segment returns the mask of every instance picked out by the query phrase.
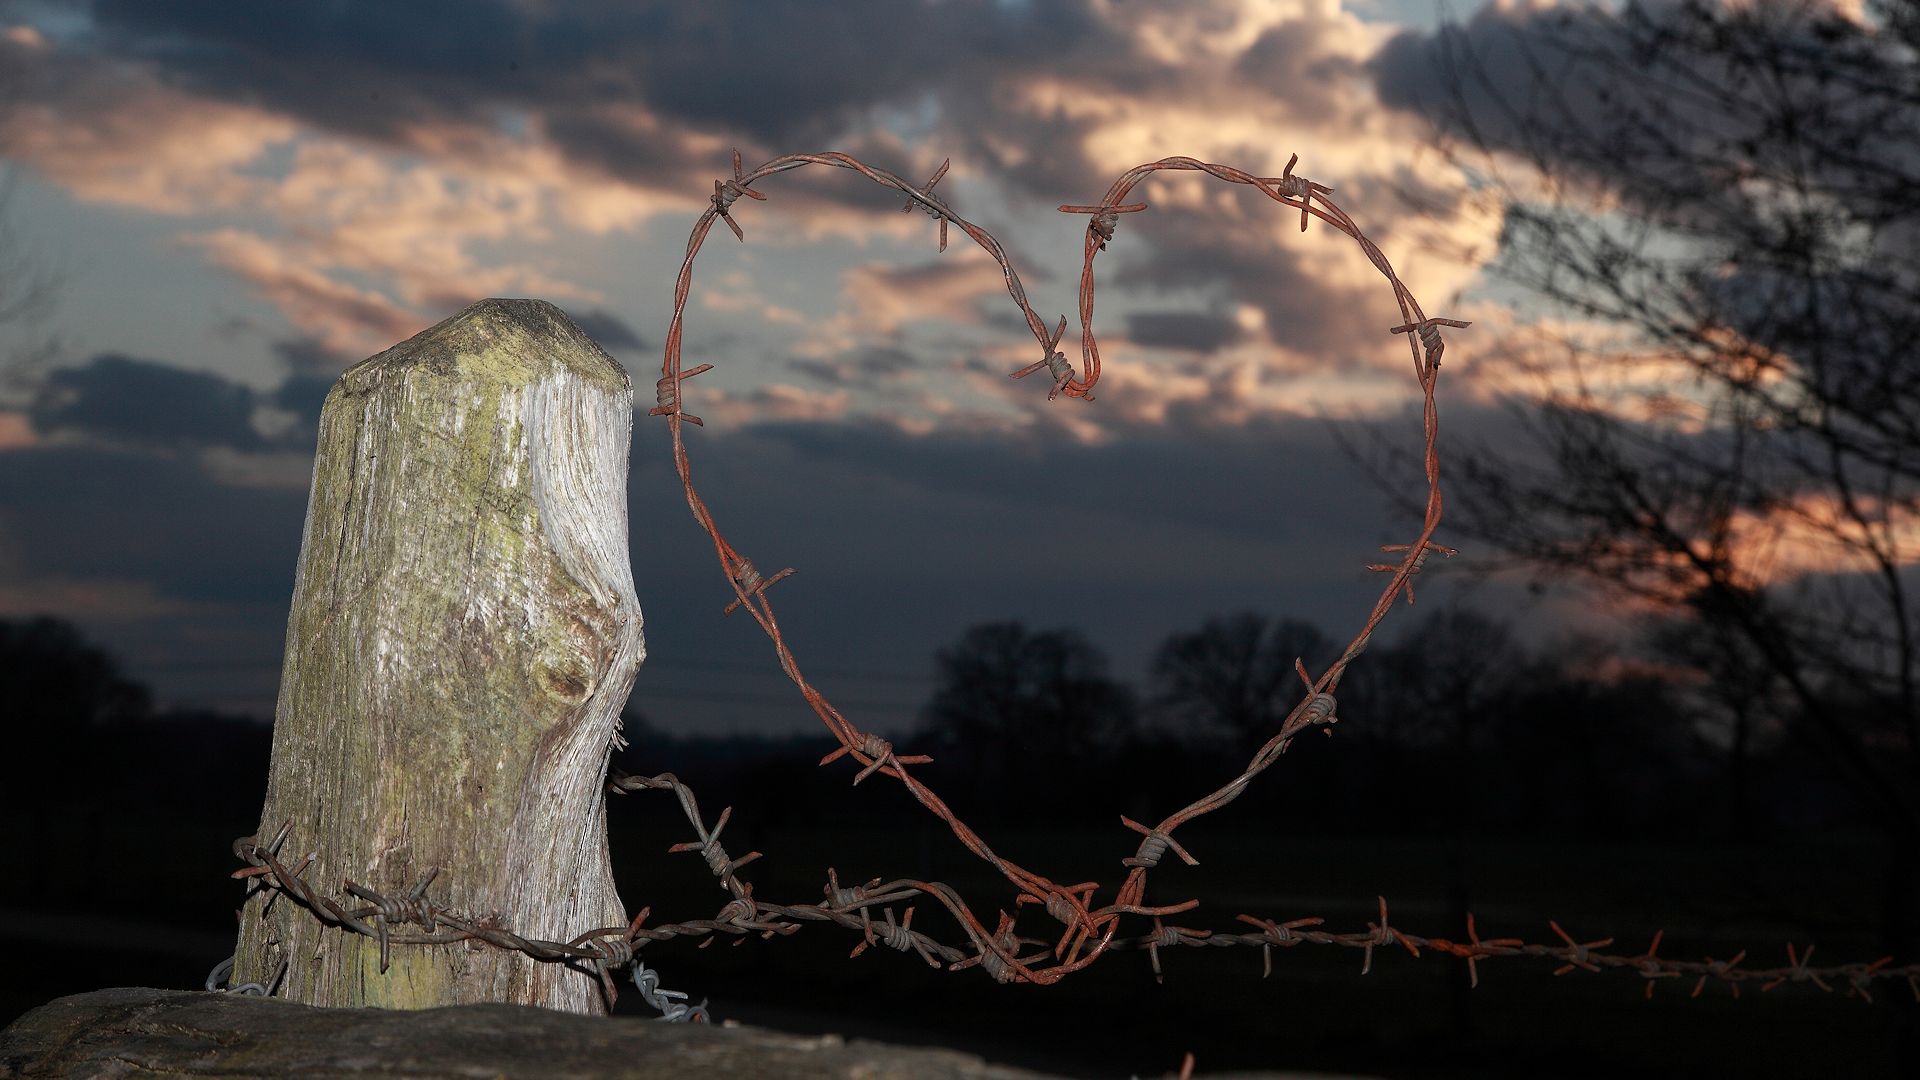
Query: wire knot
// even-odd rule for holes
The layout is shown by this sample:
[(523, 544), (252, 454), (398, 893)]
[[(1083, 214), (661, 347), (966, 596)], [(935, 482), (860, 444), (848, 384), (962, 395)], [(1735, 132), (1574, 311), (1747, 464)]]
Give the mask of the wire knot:
[(1444, 348), (1444, 342), (1440, 333), (1440, 327), (1464, 328), (1473, 324), (1471, 322), (1444, 318), (1424, 318), (1390, 328), (1390, 332), (1395, 334), (1406, 333), (1417, 336), (1424, 354), (1424, 366), (1423, 375), (1429, 377), (1439, 367)]
[(865, 779), (895, 760), (892, 743), (871, 732), (867, 732), (863, 736), (859, 751), (872, 760), (856, 776), (853, 782), (857, 785)]
[(1281, 177), (1263, 178), (1264, 183), (1271, 185), (1279, 195), (1298, 199), (1301, 212), (1300, 231), (1305, 232), (1308, 228), (1312, 195), (1332, 192), (1332, 187), (1314, 182), (1303, 176), (1294, 175), (1292, 171), (1298, 160), (1298, 153), (1291, 155)]
[(383, 896), (376, 901), (377, 913), (386, 924), (393, 925), (411, 922), (418, 923), (430, 931), (436, 928), (433, 905), (422, 897), (409, 894), (403, 897)]
[(737, 587), (742, 595), (731, 602), (723, 609), (723, 615), (728, 615), (741, 606), (744, 599), (762, 595), (765, 589), (794, 573), (792, 566), (785, 568), (770, 577), (763, 577), (750, 560), (744, 556), (734, 553), (729, 556), (729, 578)]
[(699, 850), (710, 870), (717, 877), (723, 877), (732, 872), (733, 863), (723, 845), (714, 839), (701, 846)]
[(736, 148), (732, 154), (733, 175), (730, 180), (714, 180), (714, 192), (710, 199), (715, 211), (726, 223), (739, 240), (744, 241), (744, 235), (740, 227), (731, 217), (729, 211), (732, 205), (743, 195), (756, 200), (764, 201), (766, 197), (763, 193), (753, 190), (745, 184), (740, 153)]
[(1124, 866), (1148, 870), (1155, 867), (1168, 850), (1172, 850), (1189, 866), (1198, 865), (1198, 861), (1168, 833), (1158, 828), (1150, 828), (1123, 815), (1121, 820), (1124, 826), (1142, 835), (1143, 839), (1134, 856), (1122, 860)]
[(1044, 907), (1049, 916), (1069, 927), (1074, 926), (1078, 920), (1078, 911), (1071, 900), (1060, 892), (1050, 892), (1045, 896)]
[[(1428, 556), (1436, 550), (1444, 557), (1450, 558), (1457, 554), (1459, 550), (1446, 546), (1429, 542), (1420, 545), (1412, 560), (1404, 586), (1408, 604), (1415, 603), (1415, 598), (1412, 577), (1423, 572)], [(1368, 571), (1379, 573), (1398, 573), (1401, 566), (1389, 563), (1376, 563), (1365, 566)], [(1415, 545), (1401, 544), (1381, 545), (1380, 551), (1394, 555), (1415, 550)]]
[(1123, 861), (1124, 865), (1146, 868), (1156, 867), (1168, 848), (1171, 838), (1162, 832), (1155, 830), (1147, 834), (1140, 844), (1134, 856)]
[[(903, 212), (909, 212), (917, 206), (925, 213), (939, 222), (939, 251), (943, 253), (948, 244), (948, 216), (932, 202), (934, 187), (946, 174), (950, 166), (950, 158), (945, 160), (924, 187), (916, 189), (910, 195), (908, 202), (901, 208)], [(918, 200), (911, 197), (914, 192), (924, 198)]]
[(600, 953), (599, 963), (605, 968), (614, 969), (624, 967), (633, 962), (636, 954), (631, 943), (624, 935), (598, 939), (594, 946)]
[(1090, 214), (1091, 218), (1088, 225), (1089, 237), (1098, 250), (1105, 250), (1108, 242), (1112, 240), (1120, 214), (1141, 212), (1148, 208), (1147, 203), (1121, 204), (1103, 203), (1098, 205), (1063, 205), (1057, 208), (1061, 212)]
[(1100, 239), (1099, 248), (1104, 251), (1107, 243), (1113, 238), (1118, 219), (1118, 215), (1111, 209), (1107, 209), (1094, 216), (1090, 223), (1090, 228)]
[(880, 878), (871, 879), (863, 886), (841, 887), (835, 869), (829, 868), (829, 882), (823, 889), (830, 909), (836, 912), (844, 912), (862, 906), (870, 894), (869, 890), (880, 883)]
[(763, 582), (762, 576), (750, 561), (744, 557), (738, 557), (731, 578), (743, 591), (751, 592), (760, 587)]
[(1336, 708), (1337, 704), (1334, 694), (1322, 692), (1315, 694), (1309, 698), (1302, 716), (1308, 725), (1329, 725), (1337, 722)]
[(1006, 959), (992, 949), (982, 946), (980, 956), (980, 964), (983, 968), (996, 983), (1005, 984), (1011, 982), (1015, 977), (1011, 966)]
[(916, 934), (910, 929), (911, 917), (911, 908), (904, 923), (895, 922), (891, 907), (885, 911), (885, 922), (881, 923), (868, 922), (866, 928), (870, 938), (877, 937), (879, 943), (896, 951), (905, 952), (916, 947)]
[(1012, 373), (1010, 377), (1016, 379), (1023, 378), (1045, 367), (1054, 380), (1053, 385), (1048, 395), (1049, 400), (1053, 399), (1075, 379), (1076, 373), (1063, 353), (1057, 351), (1058, 343), (1064, 335), (1067, 320), (1063, 314), (1056, 328), (1043, 344), (1045, 355), (1043, 359)]
[(689, 370), (663, 375), (656, 383), (656, 407), (649, 410), (648, 415), (658, 415), (677, 416), (697, 426), (705, 426), (700, 418), (683, 412), (680, 383), (714, 367), (708, 362)]
[(730, 819), (731, 806), (723, 810), (714, 827), (698, 840), (674, 844), (667, 849), (671, 853), (698, 851), (715, 877), (726, 881), (735, 871), (759, 858), (760, 852), (752, 852), (738, 860), (731, 859), (719, 838)]

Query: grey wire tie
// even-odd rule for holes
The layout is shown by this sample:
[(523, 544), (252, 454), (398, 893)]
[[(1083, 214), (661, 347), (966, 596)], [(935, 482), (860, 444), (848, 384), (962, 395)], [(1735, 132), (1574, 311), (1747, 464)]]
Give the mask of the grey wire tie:
[(1075, 906), (1067, 896), (1059, 892), (1048, 892), (1044, 902), (1044, 908), (1049, 915), (1058, 921), (1070, 927), (1075, 926), (1078, 921), (1078, 912)]
[(894, 748), (890, 742), (871, 732), (866, 732), (863, 736), (859, 751), (872, 760), (857, 774), (853, 782), (857, 785), (893, 761)]
[(1303, 715), (1308, 724), (1315, 725), (1329, 724), (1337, 722), (1335, 713), (1337, 705), (1334, 694), (1321, 692), (1314, 694), (1308, 701)]
[[(940, 222), (938, 251), (943, 252), (948, 245), (947, 215), (932, 205), (933, 188), (946, 174), (950, 166), (950, 158), (945, 160), (924, 187), (915, 189), (909, 195), (908, 202), (901, 208), (902, 212), (909, 212), (917, 206), (930, 217)], [(922, 195), (926, 201), (916, 200), (914, 194)]]

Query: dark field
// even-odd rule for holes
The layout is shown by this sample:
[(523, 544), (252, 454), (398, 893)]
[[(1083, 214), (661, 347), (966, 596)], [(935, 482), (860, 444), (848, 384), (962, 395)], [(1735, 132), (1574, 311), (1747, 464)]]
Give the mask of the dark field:
[[(1553, 962), (1520, 958), (1483, 961), (1481, 987), (1466, 993), (1455, 961), (1383, 948), (1363, 977), (1360, 951), (1305, 944), (1277, 952), (1265, 981), (1257, 948), (1166, 950), (1166, 982), (1156, 986), (1143, 953), (1115, 953), (1057, 987), (997, 986), (977, 970), (948, 974), (882, 948), (848, 960), (857, 937), (833, 927), (809, 927), (784, 940), (651, 945), (644, 955), (672, 988), (710, 999), (715, 1016), (779, 1028), (957, 1047), (1000, 1061), (1080, 1076), (1160, 1075), (1193, 1050), (1201, 1072), (1257, 1068), (1400, 1076), (1893, 1076), (1893, 1029), (1914, 1014), (1793, 985), (1732, 1000), (1726, 987), (1665, 980), (1646, 1001), (1641, 978), (1625, 972), (1552, 974)], [(1749, 966), (1784, 963), (1784, 943), (1817, 943), (1822, 962), (1875, 958), (1880, 849), (1829, 834), (1742, 845), (1663, 842), (1654, 837), (1461, 839), (1433, 833), (1430, 820), (1352, 834), (1251, 799), (1181, 833), (1202, 866), (1162, 865), (1151, 880), (1150, 903), (1201, 897), (1201, 909), (1168, 921), (1199, 928), (1235, 928), (1238, 912), (1282, 920), (1317, 914), (1335, 931), (1364, 930), (1383, 894), (1399, 927), (1424, 936), (1462, 936), (1448, 897), (1467, 897), (1483, 935), (1553, 942), (1550, 916), (1583, 941), (1613, 935), (1631, 953), (1664, 927), (1663, 956), (1724, 958), (1749, 948)], [(92, 809), (48, 808), (14, 817), (0, 839), (0, 930), (8, 956), (0, 1013), (5, 1019), (62, 994), (110, 986), (195, 987), (231, 947), (238, 885), (228, 843), (255, 824), (244, 810), (260, 781), (245, 775), (198, 812), (166, 810), (166, 784), (101, 771)], [(913, 875), (952, 883), (988, 918), (1012, 893), (894, 789), (799, 782), (811, 804), (803, 819), (779, 811), (753, 773), (721, 770), (705, 785), (697, 764), (680, 775), (700, 793), (708, 818), (738, 801), (728, 849), (767, 853), (743, 873), (762, 900), (814, 902), (832, 865), (845, 881)], [(655, 923), (710, 916), (725, 899), (696, 856), (664, 853), (690, 833), (669, 796), (645, 792), (611, 800), (614, 860), (627, 906), (652, 905)], [(1104, 812), (1078, 823), (981, 825), (996, 847), (1061, 881), (1114, 880), (1133, 837)], [(944, 915), (928, 907), (914, 925), (957, 941)], [(638, 995), (625, 995), (619, 1011), (644, 1015)]]

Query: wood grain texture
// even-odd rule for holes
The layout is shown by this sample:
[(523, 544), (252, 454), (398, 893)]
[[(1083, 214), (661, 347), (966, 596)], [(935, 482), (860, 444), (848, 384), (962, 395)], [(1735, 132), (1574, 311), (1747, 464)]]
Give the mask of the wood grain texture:
[[(347, 879), (393, 895), (439, 867), (431, 898), (527, 935), (561, 939), (625, 921), (606, 857), (603, 780), (609, 749), (644, 646), (627, 545), (626, 478), (632, 412), (629, 376), (558, 309), (539, 300), (485, 300), (344, 372), (325, 405), (287, 636), (269, 785), (259, 833), (264, 842), (292, 822), (283, 860), (318, 853), (307, 879), (337, 894)], [(287, 961), (281, 996), (307, 1004), (423, 1007), (490, 1000), (593, 1013), (603, 1009), (594, 979), (579, 971), (472, 944), (395, 947), (383, 975), (375, 940), (321, 927), (311, 914), (284, 897), (267, 912), (257, 897), (244, 908), (234, 978), (265, 983)]]

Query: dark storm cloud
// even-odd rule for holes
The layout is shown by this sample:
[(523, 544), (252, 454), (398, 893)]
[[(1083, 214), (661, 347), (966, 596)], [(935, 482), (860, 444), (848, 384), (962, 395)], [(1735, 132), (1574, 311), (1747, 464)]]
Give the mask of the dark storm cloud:
[[(1123, 264), (1113, 275), (1115, 283), (1161, 289), (1190, 289), (1255, 305), (1265, 315), (1269, 339), (1299, 353), (1324, 353), (1357, 340), (1367, 340), (1377, 332), (1378, 313), (1364, 304), (1343, 303), (1314, 277), (1312, 256), (1300, 246), (1275, 247), (1269, 230), (1250, 230), (1238, 216), (1173, 208), (1156, 220), (1142, 221), (1139, 229), (1150, 234), (1155, 248), (1148, 258)], [(1284, 212), (1284, 209), (1248, 206), (1253, 213)], [(1357, 252), (1341, 250), (1332, 257), (1362, 258)]]
[(191, 602), (222, 603), (283, 602), (291, 587), (292, 571), (304, 515), (306, 491), (227, 487), (214, 480), (193, 460), (102, 448), (41, 446), (0, 453), (0, 527), (7, 536), (14, 569), (26, 581), (52, 578), (135, 580), (150, 582), (161, 597)]
[(271, 347), (275, 356), (296, 372), (336, 373), (344, 369), (352, 359), (310, 337), (296, 337), (274, 341)]
[[(1748, 4), (1659, 1), (1625, 8), (1486, 6), (1464, 24), (1391, 39), (1369, 63), (1383, 104), (1424, 114), (1445, 135), (1524, 157), (1558, 181), (1561, 202), (1512, 192), (1502, 241), (1512, 277), (1670, 333), (1669, 327), (1729, 328), (1766, 349), (1822, 364), (1820, 379), (1839, 389), (1883, 382), (1863, 398), (1889, 400), (1887, 359), (1912, 330), (1910, 273), (1920, 236), (1912, 194), (1920, 177), (1920, 116), (1903, 86), (1913, 62), (1899, 35), (1856, 20), (1824, 0), (1781, 0)], [(1582, 187), (1618, 196), (1616, 218), (1658, 228), (1680, 255), (1648, 248), (1632, 229), (1609, 228), (1579, 201)]]
[(652, 348), (631, 325), (619, 316), (604, 309), (594, 309), (582, 312), (568, 312), (568, 317), (604, 349), (611, 351), (628, 351), (639, 352)]
[[(1892, 133), (1858, 115), (1866, 96), (1833, 72), (1863, 73), (1862, 58), (1891, 54), (1898, 47), (1823, 0), (1738, 5), (1707, 0), (1651, 0), (1614, 12), (1602, 6), (1486, 4), (1467, 23), (1442, 26), (1432, 33), (1408, 30), (1390, 39), (1367, 64), (1382, 105), (1423, 115), (1445, 135), (1475, 140), (1489, 149), (1523, 151), (1556, 172), (1609, 182), (1623, 197), (1654, 213), (1671, 214), (1743, 178), (1732, 172), (1756, 147), (1781, 138), (1776, 126), (1789, 111), (1842, 132)], [(1818, 176), (1826, 166), (1809, 160), (1806, 175)], [(1887, 146), (1847, 147), (1883, 156)], [(1892, 125), (1910, 134), (1911, 123)]]
[(231, 4), (210, 0), (157, 4), (134, 0), (100, 0), (93, 16), (108, 47), (152, 60), (177, 83), (216, 98), (251, 102), (342, 132), (399, 140), (410, 125), (460, 123), (494, 127), (508, 110), (528, 110), (571, 157), (625, 177), (678, 174), (683, 156), (675, 131), (634, 125), (624, 107), (641, 104), (670, 122), (785, 148), (832, 136), (863, 109), (882, 104), (904, 104), (956, 84), (990, 88), (999, 74), (1120, 48), (1120, 41), (1078, 4), (1007, 5), (978, 0), (923, 4), (875, 0), (847, 4), (615, 2), (524, 4), (495, 0), (443, 0), (398, 4), (375, 0)]
[(1290, 102), (1303, 111), (1338, 116), (1345, 112), (1344, 88), (1356, 70), (1348, 58), (1327, 54), (1322, 39), (1325, 29), (1306, 19), (1286, 21), (1263, 32), (1235, 63), (1236, 73), (1254, 86), (1286, 94)]
[[(1143, 654), (1166, 632), (1212, 613), (1251, 606), (1320, 618), (1335, 627), (1356, 624), (1379, 582), (1358, 568), (1376, 543), (1405, 538), (1320, 423), (1280, 420), (1199, 437), (1177, 412), (1167, 430), (1141, 426), (1106, 446), (1087, 446), (1046, 423), (1031, 432), (981, 431), (911, 436), (874, 424), (766, 424), (726, 436), (693, 435), (690, 452), (699, 486), (728, 537), (765, 568), (794, 565), (800, 573), (776, 587), (788, 638), (815, 667), (921, 673), (932, 651), (974, 622), (1017, 616), (1041, 625), (1083, 625), (1124, 662)], [(282, 612), (291, 590), (307, 490), (224, 487), (192, 460), (82, 447), (42, 447), (0, 453), (0, 528), (9, 539), (9, 573), (31, 580), (146, 582), (160, 598)], [(631, 538), (654, 671), (716, 662), (753, 663), (766, 655), (750, 621), (719, 618), (728, 594), (674, 474), (664, 426), (637, 415), (630, 487)], [(739, 709), (710, 703), (651, 709), (662, 724), (729, 722)], [(175, 656), (209, 616), (189, 613), (151, 635)], [(773, 714), (796, 726), (808, 718), (798, 707)]]
[(292, 413), (299, 418), (301, 425), (297, 431), (289, 433), (281, 442), (301, 446), (309, 445), (317, 434), (318, 422), (325, 398), (336, 380), (335, 376), (303, 372), (296, 372), (286, 377), (267, 398), (274, 406)]
[(836, 386), (861, 384), (869, 379), (900, 374), (923, 367), (924, 362), (906, 350), (890, 346), (874, 346), (859, 349), (838, 360), (792, 358), (786, 361), (786, 366), (823, 382)]
[(1140, 345), (1179, 348), (1209, 353), (1240, 340), (1244, 335), (1242, 328), (1228, 315), (1200, 312), (1159, 312), (1126, 315), (1129, 339)]
[(213, 0), (152, 4), (136, 0), (100, 0), (92, 6), (95, 23), (109, 48), (154, 61), (179, 84), (219, 99), (257, 104), (309, 120), (324, 128), (376, 137), (392, 137), (413, 122), (491, 119), (488, 111), (504, 104), (564, 93), (577, 102), (596, 81), (587, 64), (593, 39), (570, 33), (543, 33), (523, 7), (501, 0), (423, 0), (417, 3), (347, 2), (267, 2), (232, 5)]
[[(1171, 629), (1196, 623), (1207, 614), (1250, 607), (1310, 617), (1352, 631), (1381, 584), (1361, 568), (1379, 543), (1403, 539), (1378, 494), (1317, 421), (1280, 420), (1200, 435), (1177, 414), (1166, 427), (1130, 427), (1104, 446), (1086, 446), (1044, 420), (1031, 431), (941, 431), (921, 438), (873, 424), (765, 424), (722, 438), (695, 437), (688, 449), (699, 489), (727, 538), (765, 570), (792, 564), (799, 573), (775, 587), (783, 630), (806, 666), (922, 673), (932, 652), (975, 622), (1015, 616), (1036, 625), (1081, 625), (1128, 670)], [(631, 502), (637, 575), (653, 659), (668, 668), (699, 659), (752, 663), (765, 655), (756, 627), (715, 616), (728, 597), (709, 543), (690, 520), (659, 425), (642, 423), (636, 430)], [(720, 718), (724, 710), (693, 704), (655, 717), (673, 724)], [(796, 725), (809, 715), (790, 709)]]
[(28, 413), (35, 430), (43, 434), (76, 432), (107, 441), (162, 447), (223, 446), (241, 450), (259, 450), (265, 443), (250, 423), (256, 400), (250, 388), (211, 374), (188, 371), (158, 362), (111, 354), (98, 356), (82, 367), (57, 370), (48, 375)]

